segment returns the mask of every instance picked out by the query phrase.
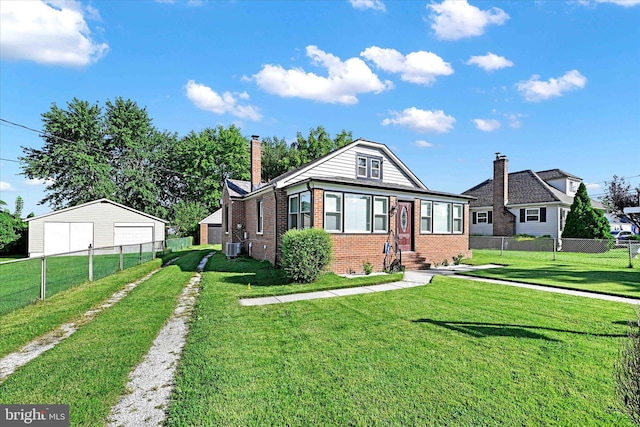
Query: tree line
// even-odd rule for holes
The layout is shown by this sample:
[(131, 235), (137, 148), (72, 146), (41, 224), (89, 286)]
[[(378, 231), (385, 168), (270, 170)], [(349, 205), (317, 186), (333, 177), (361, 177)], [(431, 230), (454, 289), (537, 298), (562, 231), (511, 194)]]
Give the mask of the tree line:
[[(102, 198), (106, 198), (168, 221), (177, 236), (196, 235), (198, 222), (219, 207), (224, 179), (250, 180), (250, 153), (249, 140), (236, 125), (209, 127), (180, 137), (177, 133), (156, 128), (146, 109), (131, 100), (119, 97), (105, 102), (104, 106), (75, 98), (62, 108), (53, 103), (49, 111), (42, 114), (43, 130), (41, 135), (44, 143), (41, 148), (22, 147), (24, 155), (20, 157), (23, 173), (27, 178), (46, 180), (45, 196), (39, 203), (48, 205), (56, 210)], [(265, 182), (352, 142), (352, 133), (343, 130), (333, 138), (322, 126), (316, 126), (306, 136), (298, 132), (296, 140), (289, 144), (285, 139), (274, 136), (263, 138), (262, 153), (262, 177)]]

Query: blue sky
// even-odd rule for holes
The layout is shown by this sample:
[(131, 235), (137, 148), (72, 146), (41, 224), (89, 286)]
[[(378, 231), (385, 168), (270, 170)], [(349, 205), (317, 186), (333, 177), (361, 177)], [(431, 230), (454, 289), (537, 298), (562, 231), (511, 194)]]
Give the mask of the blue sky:
[[(283, 137), (290, 141), (320, 124), (333, 135), (345, 128), (355, 136), (387, 144), (430, 189), (460, 193), (491, 177), (495, 151), (509, 156), (509, 171), (561, 169), (583, 178), (592, 196), (603, 193), (604, 181), (610, 181), (615, 173), (635, 186), (640, 184), (640, 0), (387, 1), (381, 0), (283, 1), (3, 1), (0, 5), (0, 119), (41, 130), (41, 115), (55, 103), (62, 108), (74, 97), (103, 105), (108, 98), (128, 97), (147, 109), (157, 128), (184, 134), (211, 126), (237, 124), (246, 135)], [(21, 146), (40, 147), (43, 141), (33, 132), (0, 121), (0, 197), (13, 209), (16, 195), (26, 200), (24, 212), (47, 213), (51, 207), (36, 204), (43, 198), (46, 183), (28, 181), (20, 172)]]

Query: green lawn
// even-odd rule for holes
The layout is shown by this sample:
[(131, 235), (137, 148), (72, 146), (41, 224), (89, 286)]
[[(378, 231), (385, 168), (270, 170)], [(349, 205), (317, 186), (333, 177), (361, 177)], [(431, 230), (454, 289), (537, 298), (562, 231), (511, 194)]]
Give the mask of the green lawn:
[(194, 272), (197, 265), (205, 253), (195, 251), (181, 257), (175, 264), (165, 268), (133, 290), (128, 296), (112, 307), (106, 310), (66, 340), (18, 370), (0, 385), (0, 403), (26, 403), (70, 404), (71, 426), (103, 426), (110, 409), (124, 392), (129, 373), (143, 358), (157, 334), (171, 314), (182, 289)]
[(626, 321), (635, 317), (634, 309), (628, 305), (437, 276), (431, 285), (403, 290), (257, 307), (242, 307), (237, 303), (240, 296), (295, 292), (300, 285), (258, 286), (276, 283), (271, 269), (251, 260), (228, 262), (222, 255), (210, 259), (180, 367), (167, 424), (172, 426), (357, 425), (440, 425), (447, 426), (514, 425), (534, 426), (547, 425), (601, 425), (630, 426), (632, 421), (616, 409), (613, 388), (613, 365), (627, 330)]
[[(36, 258), (5, 264), (0, 264), (0, 275), (3, 279), (0, 283), (0, 315), (35, 302), (40, 296), (42, 262), (40, 258)], [(89, 280), (89, 260), (88, 255), (71, 256), (47, 257), (46, 264), (46, 297), (48, 298), (59, 292)], [(110, 254), (108, 255), (94, 255), (93, 260), (93, 279), (97, 280), (115, 273), (119, 270), (120, 259), (119, 254)], [(123, 253), (123, 268), (127, 269), (138, 264), (140, 254), (136, 253)], [(152, 252), (143, 252), (142, 257), (144, 263), (152, 258)]]
[(617, 267), (599, 261), (601, 254), (574, 254), (573, 258), (565, 254), (562, 260), (553, 261), (550, 257), (548, 252), (535, 252), (505, 251), (501, 257), (499, 250), (481, 250), (473, 249), (473, 258), (462, 261), (470, 264), (479, 265), (491, 263), (504, 265), (503, 268), (480, 270), (467, 274), (475, 276), (500, 279), (604, 293), (640, 298), (640, 266), (629, 268), (621, 266)]

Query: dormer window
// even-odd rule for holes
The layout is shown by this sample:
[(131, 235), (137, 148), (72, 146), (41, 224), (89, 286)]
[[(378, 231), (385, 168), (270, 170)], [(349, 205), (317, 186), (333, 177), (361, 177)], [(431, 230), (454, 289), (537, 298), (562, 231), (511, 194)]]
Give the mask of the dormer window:
[(361, 179), (365, 179), (382, 180), (382, 158), (359, 154), (357, 157), (357, 178)]

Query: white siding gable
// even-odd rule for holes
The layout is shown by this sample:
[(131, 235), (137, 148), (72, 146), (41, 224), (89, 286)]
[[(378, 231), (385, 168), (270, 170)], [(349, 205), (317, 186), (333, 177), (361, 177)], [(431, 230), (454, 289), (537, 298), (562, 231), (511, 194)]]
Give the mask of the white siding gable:
[(402, 165), (396, 162), (391, 153), (385, 147), (380, 144), (365, 143), (361, 142), (350, 145), (332, 155), (311, 164), (297, 173), (286, 177), (277, 186), (288, 186), (297, 182), (313, 177), (321, 177), (325, 178), (340, 177), (351, 179), (357, 179), (357, 159), (358, 155), (362, 155), (382, 159), (382, 179), (380, 182), (418, 188), (425, 188), (416, 178), (410, 176), (411, 172)]

